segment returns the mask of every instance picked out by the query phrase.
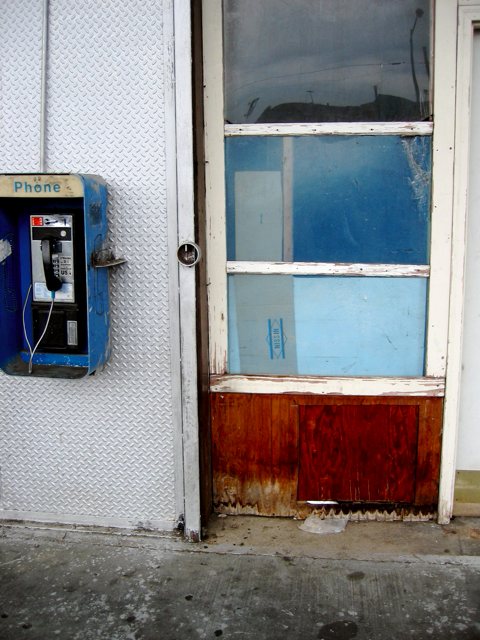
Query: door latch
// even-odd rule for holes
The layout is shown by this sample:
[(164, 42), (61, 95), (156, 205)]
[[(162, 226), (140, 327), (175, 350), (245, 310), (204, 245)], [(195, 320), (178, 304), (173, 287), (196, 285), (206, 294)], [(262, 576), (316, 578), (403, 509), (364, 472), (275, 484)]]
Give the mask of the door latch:
[(180, 264), (187, 267), (192, 267), (196, 265), (199, 261), (201, 257), (201, 249), (196, 243), (192, 242), (182, 242), (177, 251), (177, 258)]

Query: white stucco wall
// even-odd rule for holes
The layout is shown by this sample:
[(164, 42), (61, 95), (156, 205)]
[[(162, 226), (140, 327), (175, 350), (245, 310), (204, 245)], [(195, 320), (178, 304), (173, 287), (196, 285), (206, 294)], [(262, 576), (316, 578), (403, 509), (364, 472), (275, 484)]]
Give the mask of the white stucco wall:
[[(172, 528), (180, 512), (182, 499), (179, 476), (178, 374), (171, 361), (178, 362), (175, 320), (175, 270), (168, 258), (168, 239), (175, 211), (167, 211), (168, 148), (169, 96), (168, 26), (171, 22), (171, 2), (154, 0), (125, 0), (121, 2), (89, 0), (50, 0), (47, 102), (46, 172), (94, 173), (102, 176), (109, 185), (109, 222), (111, 242), (117, 254), (129, 262), (111, 273), (112, 333), (112, 358), (104, 372), (78, 381), (0, 376), (0, 517), (38, 519), (53, 521)], [(0, 25), (0, 172), (37, 172), (39, 168), (39, 136), (42, 0), (4, 0)]]

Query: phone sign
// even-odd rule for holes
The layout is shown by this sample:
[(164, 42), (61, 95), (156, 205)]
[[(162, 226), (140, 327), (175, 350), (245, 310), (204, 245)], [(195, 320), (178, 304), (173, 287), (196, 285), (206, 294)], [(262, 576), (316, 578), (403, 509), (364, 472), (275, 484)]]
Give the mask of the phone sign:
[(32, 226), (43, 226), (43, 217), (39, 216), (32, 216), (31, 218), (31, 222)]

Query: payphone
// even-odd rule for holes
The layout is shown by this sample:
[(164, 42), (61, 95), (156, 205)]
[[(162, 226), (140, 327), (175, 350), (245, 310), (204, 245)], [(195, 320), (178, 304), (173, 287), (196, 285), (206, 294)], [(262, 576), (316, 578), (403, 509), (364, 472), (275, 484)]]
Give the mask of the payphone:
[(7, 374), (75, 378), (91, 374), (101, 369), (109, 357), (109, 306), (107, 262), (100, 260), (105, 251), (107, 194), (106, 183), (99, 176), (66, 174), (41, 174), (37, 175), (0, 175), (0, 365)]

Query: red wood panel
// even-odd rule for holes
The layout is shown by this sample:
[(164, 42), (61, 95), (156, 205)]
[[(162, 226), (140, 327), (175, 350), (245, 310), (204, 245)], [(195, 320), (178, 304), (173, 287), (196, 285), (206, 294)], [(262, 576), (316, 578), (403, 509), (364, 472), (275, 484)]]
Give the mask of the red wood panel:
[(279, 395), (213, 393), (211, 397), (211, 426), (214, 505), (216, 509), (232, 513), (256, 513), (264, 515), (294, 515), (305, 508), (298, 502), (312, 499), (372, 503), (404, 503), (417, 506), (434, 506), (437, 502), (440, 455), (440, 440), (443, 402), (441, 398), (316, 396), (291, 394)]
[(299, 428), (300, 434), (299, 457), (298, 500), (331, 500), (353, 502), (394, 502), (413, 503), (414, 498), (418, 418), (418, 408), (414, 406), (400, 406), (376, 404), (372, 405), (344, 405), (301, 406), (299, 413)]
[(419, 430), (417, 456), (415, 505), (429, 505), (435, 502), (438, 494), (441, 446), (441, 437), (443, 413), (443, 402), (436, 399), (428, 398), (419, 407)]
[[(212, 455), (214, 498), (214, 505), (235, 512), (257, 513), (273, 515), (289, 515), (292, 498), (296, 493), (296, 472), (298, 447), (295, 427), (291, 428), (291, 422), (280, 397), (265, 395), (233, 394), (214, 394), (211, 413), (212, 435)], [(274, 421), (275, 435), (271, 430)]]

